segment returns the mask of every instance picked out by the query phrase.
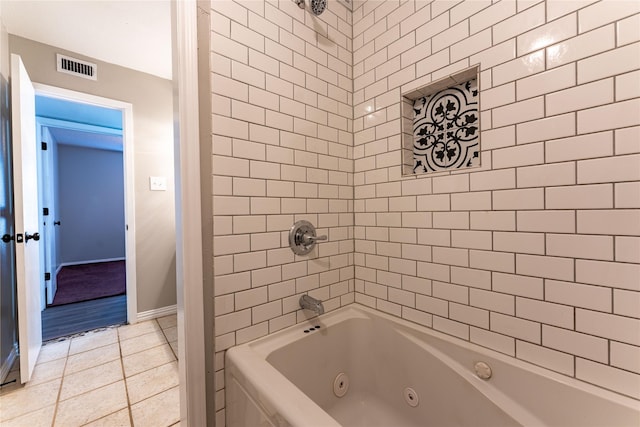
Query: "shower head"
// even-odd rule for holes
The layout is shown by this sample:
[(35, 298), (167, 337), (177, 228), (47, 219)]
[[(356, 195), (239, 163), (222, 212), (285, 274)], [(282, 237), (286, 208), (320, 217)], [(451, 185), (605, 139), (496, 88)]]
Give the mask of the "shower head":
[[(317, 16), (323, 13), (325, 9), (327, 4), (327, 0), (309, 0), (312, 13)], [(305, 3), (304, 5), (305, 0), (293, 0), (300, 8), (305, 8)]]
[(311, 8), (313, 14), (317, 16), (323, 13), (325, 9), (327, 4), (327, 0), (310, 0)]

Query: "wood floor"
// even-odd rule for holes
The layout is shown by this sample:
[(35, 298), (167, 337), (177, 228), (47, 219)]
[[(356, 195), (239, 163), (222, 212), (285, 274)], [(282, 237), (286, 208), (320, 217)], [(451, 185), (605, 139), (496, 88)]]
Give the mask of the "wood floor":
[(42, 337), (43, 341), (50, 340), (56, 338), (107, 326), (122, 324), (126, 322), (126, 294), (116, 296), (46, 308), (42, 313)]

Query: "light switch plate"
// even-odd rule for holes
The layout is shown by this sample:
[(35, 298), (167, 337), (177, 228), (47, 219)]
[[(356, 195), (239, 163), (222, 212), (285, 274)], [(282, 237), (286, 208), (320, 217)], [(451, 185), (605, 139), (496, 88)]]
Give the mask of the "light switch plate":
[(166, 177), (150, 176), (149, 179), (150, 190), (153, 191), (167, 191)]

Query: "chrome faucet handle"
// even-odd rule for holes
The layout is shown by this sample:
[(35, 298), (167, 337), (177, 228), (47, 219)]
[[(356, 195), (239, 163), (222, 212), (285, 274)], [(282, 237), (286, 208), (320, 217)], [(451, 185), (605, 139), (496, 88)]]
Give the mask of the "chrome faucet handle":
[(307, 234), (302, 235), (303, 244), (308, 245), (317, 241), (327, 241), (328, 239), (329, 238), (325, 235), (320, 236), (316, 236), (308, 234)]
[(320, 236), (316, 236), (316, 231), (314, 225), (304, 219), (295, 223), (291, 228), (289, 232), (289, 242), (291, 250), (297, 255), (305, 255), (312, 251), (318, 241), (324, 241), (329, 239), (326, 235)]

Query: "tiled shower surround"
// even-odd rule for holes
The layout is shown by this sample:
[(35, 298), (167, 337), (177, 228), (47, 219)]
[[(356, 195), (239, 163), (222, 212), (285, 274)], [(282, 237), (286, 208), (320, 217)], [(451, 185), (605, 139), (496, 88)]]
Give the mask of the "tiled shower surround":
[[(297, 7), (291, 0), (213, 0), (211, 46), (213, 129), (214, 227), (218, 422), (224, 425), (223, 350), (305, 320), (305, 314), (298, 309), (298, 297), (306, 292), (325, 301), (327, 311), (354, 301), (640, 400), (640, 1), (355, 1), (353, 13), (334, 0), (319, 18)], [(480, 68), (480, 168), (402, 176), (400, 95), (477, 64)], [(308, 219), (330, 238), (311, 256), (295, 257), (287, 245), (287, 230), (298, 219)]]

